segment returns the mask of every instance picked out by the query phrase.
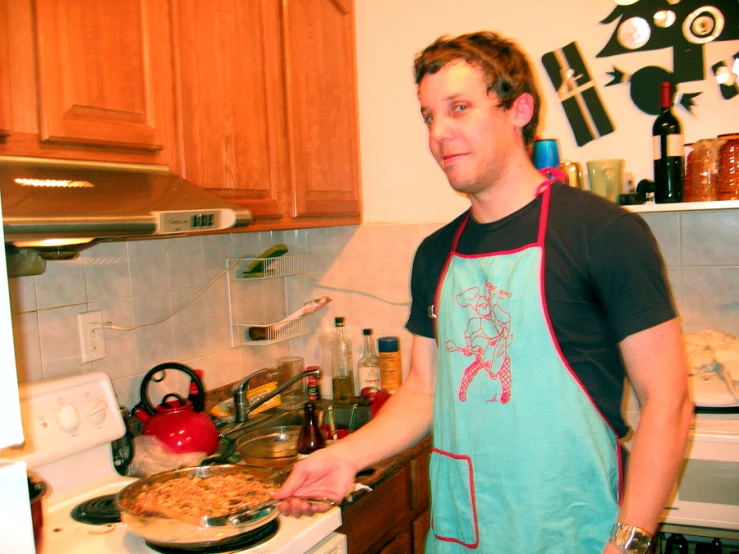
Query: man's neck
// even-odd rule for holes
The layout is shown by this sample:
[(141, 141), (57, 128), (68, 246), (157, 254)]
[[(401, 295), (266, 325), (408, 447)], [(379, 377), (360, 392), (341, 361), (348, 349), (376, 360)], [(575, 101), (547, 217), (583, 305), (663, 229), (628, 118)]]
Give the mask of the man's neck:
[(470, 196), (472, 217), (479, 223), (487, 223), (497, 221), (521, 209), (535, 198), (537, 188), (547, 179), (526, 159), (517, 164), (510, 165), (506, 173), (495, 183), (482, 192)]

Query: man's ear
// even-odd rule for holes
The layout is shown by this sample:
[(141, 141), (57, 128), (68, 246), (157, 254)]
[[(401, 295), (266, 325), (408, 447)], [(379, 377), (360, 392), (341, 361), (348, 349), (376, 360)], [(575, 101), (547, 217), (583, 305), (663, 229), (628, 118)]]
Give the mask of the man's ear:
[(522, 128), (530, 122), (533, 116), (534, 110), (534, 100), (531, 94), (527, 93), (522, 93), (517, 97), (508, 111), (512, 119), (513, 124), (518, 128)]

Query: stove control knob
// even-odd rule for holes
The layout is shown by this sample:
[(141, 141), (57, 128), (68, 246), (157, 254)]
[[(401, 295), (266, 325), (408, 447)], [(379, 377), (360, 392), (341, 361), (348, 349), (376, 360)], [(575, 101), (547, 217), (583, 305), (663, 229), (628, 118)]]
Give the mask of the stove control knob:
[(82, 405), (82, 411), (85, 419), (94, 425), (99, 425), (103, 423), (106, 417), (107, 407), (106, 403), (102, 400), (98, 398), (92, 398), (84, 401)]
[(57, 419), (62, 429), (70, 433), (75, 432), (79, 427), (81, 423), (81, 418), (79, 413), (75, 407), (71, 404), (65, 404), (58, 410)]

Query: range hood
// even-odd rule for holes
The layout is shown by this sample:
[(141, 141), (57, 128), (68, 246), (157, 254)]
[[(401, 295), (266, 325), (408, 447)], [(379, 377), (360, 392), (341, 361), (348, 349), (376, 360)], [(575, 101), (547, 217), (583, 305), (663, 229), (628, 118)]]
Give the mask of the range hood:
[(244, 228), (253, 222), (251, 212), (171, 173), (168, 168), (162, 166), (81, 162), (32, 158), (0, 157), (0, 189), (2, 204), (4, 236), (10, 276), (44, 273), (46, 259), (72, 259), (86, 248), (103, 241), (198, 234), (222, 230)]

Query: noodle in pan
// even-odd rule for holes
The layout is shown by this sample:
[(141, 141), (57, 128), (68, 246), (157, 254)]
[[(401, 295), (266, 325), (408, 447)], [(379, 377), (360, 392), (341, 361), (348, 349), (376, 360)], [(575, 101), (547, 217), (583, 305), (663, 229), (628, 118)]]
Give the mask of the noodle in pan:
[(218, 475), (203, 477), (196, 476), (175, 478), (142, 488), (130, 510), (137, 515), (145, 515), (150, 513), (175, 512), (196, 518), (221, 516), (247, 509), (270, 499), (275, 489), (250, 475), (241, 474), (237, 475)]

